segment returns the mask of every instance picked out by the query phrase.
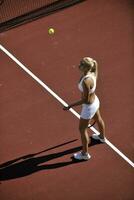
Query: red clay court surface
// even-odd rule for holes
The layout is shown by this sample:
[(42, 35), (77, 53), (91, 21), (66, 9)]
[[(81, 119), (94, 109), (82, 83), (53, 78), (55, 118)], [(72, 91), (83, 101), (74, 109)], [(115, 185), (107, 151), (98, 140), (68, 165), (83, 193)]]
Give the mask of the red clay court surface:
[[(73, 153), (79, 151), (81, 147), (80, 138), (78, 130), (78, 119), (70, 112), (64, 112), (62, 109), (63, 105), (59, 102), (30, 76), (2, 50), (2, 46), (5, 48), (47, 85), (66, 102), (68, 103), (79, 99), (79, 92), (77, 88), (77, 83), (80, 75), (77, 66), (80, 59), (84, 56), (90, 56), (96, 58), (99, 64), (99, 77), (97, 90), (96, 92), (101, 101), (101, 111), (106, 124), (106, 136), (109, 141), (133, 163), (134, 158), (133, 149), (134, 149), (133, 134), (133, 117), (134, 107), (133, 100), (134, 96), (133, 91), (133, 65), (133, 37), (132, 21), (133, 17), (132, 8), (132, 1), (118, 0), (101, 0), (91, 1), (89, 0), (82, 3), (49, 16), (0, 34), (1, 41), (0, 62), (1, 71), (0, 76), (0, 85), (1, 97), (0, 102), (1, 112), (0, 121), (1, 125), (0, 177), (0, 200), (23, 200), (27, 199), (32, 200), (75, 200), (134, 200), (134, 195), (133, 188), (134, 182), (133, 167), (107, 144), (101, 144), (93, 141), (89, 151), (92, 157), (88, 162), (74, 162), (71, 158)], [(54, 36), (49, 36), (47, 31), (49, 27), (54, 27), (56, 32)], [(80, 112), (79, 107), (75, 111)], [(93, 131), (89, 131), (90, 136)]]

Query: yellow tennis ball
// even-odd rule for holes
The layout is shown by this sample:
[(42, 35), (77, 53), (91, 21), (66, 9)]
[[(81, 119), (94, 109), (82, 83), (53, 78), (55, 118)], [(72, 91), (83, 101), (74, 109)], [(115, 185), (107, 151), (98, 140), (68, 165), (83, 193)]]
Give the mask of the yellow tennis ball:
[(53, 28), (49, 28), (48, 31), (49, 34), (52, 35), (56, 32), (55, 31)]

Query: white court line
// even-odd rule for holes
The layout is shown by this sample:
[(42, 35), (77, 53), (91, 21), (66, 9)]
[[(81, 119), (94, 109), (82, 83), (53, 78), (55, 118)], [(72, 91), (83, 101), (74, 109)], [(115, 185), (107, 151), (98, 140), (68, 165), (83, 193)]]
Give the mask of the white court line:
[[(67, 106), (69, 105), (54, 92), (43, 82), (36, 76), (26, 67), (15, 57), (7, 50), (1, 45), (0, 44), (0, 49), (7, 55), (16, 63), (28, 74), (37, 82), (44, 88), (54, 97), (62, 104), (65, 106)], [(133, 167), (134, 167), (134, 163), (127, 157), (118, 149), (108, 140), (106, 138), (106, 144), (109, 146), (119, 155), (127, 162)], [(80, 118), (80, 116), (75, 110), (71, 108), (70, 110), (69, 108), (70, 112), (71, 112), (78, 118)], [(94, 132), (99, 135), (100, 133), (93, 127), (89, 128)]]

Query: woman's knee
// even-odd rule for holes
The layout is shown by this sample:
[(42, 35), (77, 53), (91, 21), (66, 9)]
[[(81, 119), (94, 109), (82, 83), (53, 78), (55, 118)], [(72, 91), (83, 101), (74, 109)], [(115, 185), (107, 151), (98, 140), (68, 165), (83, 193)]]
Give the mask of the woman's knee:
[(83, 134), (87, 131), (87, 126), (79, 125), (79, 131), (82, 135)]
[(86, 129), (87, 128), (81, 125), (79, 125), (79, 129), (80, 133), (86, 132), (85, 131)]
[(82, 133), (86, 131), (88, 127), (88, 120), (85, 120), (81, 119), (79, 125), (79, 131)]

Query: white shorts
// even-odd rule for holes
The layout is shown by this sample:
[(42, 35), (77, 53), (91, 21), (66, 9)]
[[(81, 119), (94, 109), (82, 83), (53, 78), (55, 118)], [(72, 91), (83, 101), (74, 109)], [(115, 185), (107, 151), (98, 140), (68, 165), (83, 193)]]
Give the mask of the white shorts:
[(100, 106), (100, 102), (97, 96), (95, 94), (95, 99), (93, 103), (91, 104), (82, 104), (82, 109), (80, 117), (84, 119), (92, 119), (95, 114), (99, 108)]

